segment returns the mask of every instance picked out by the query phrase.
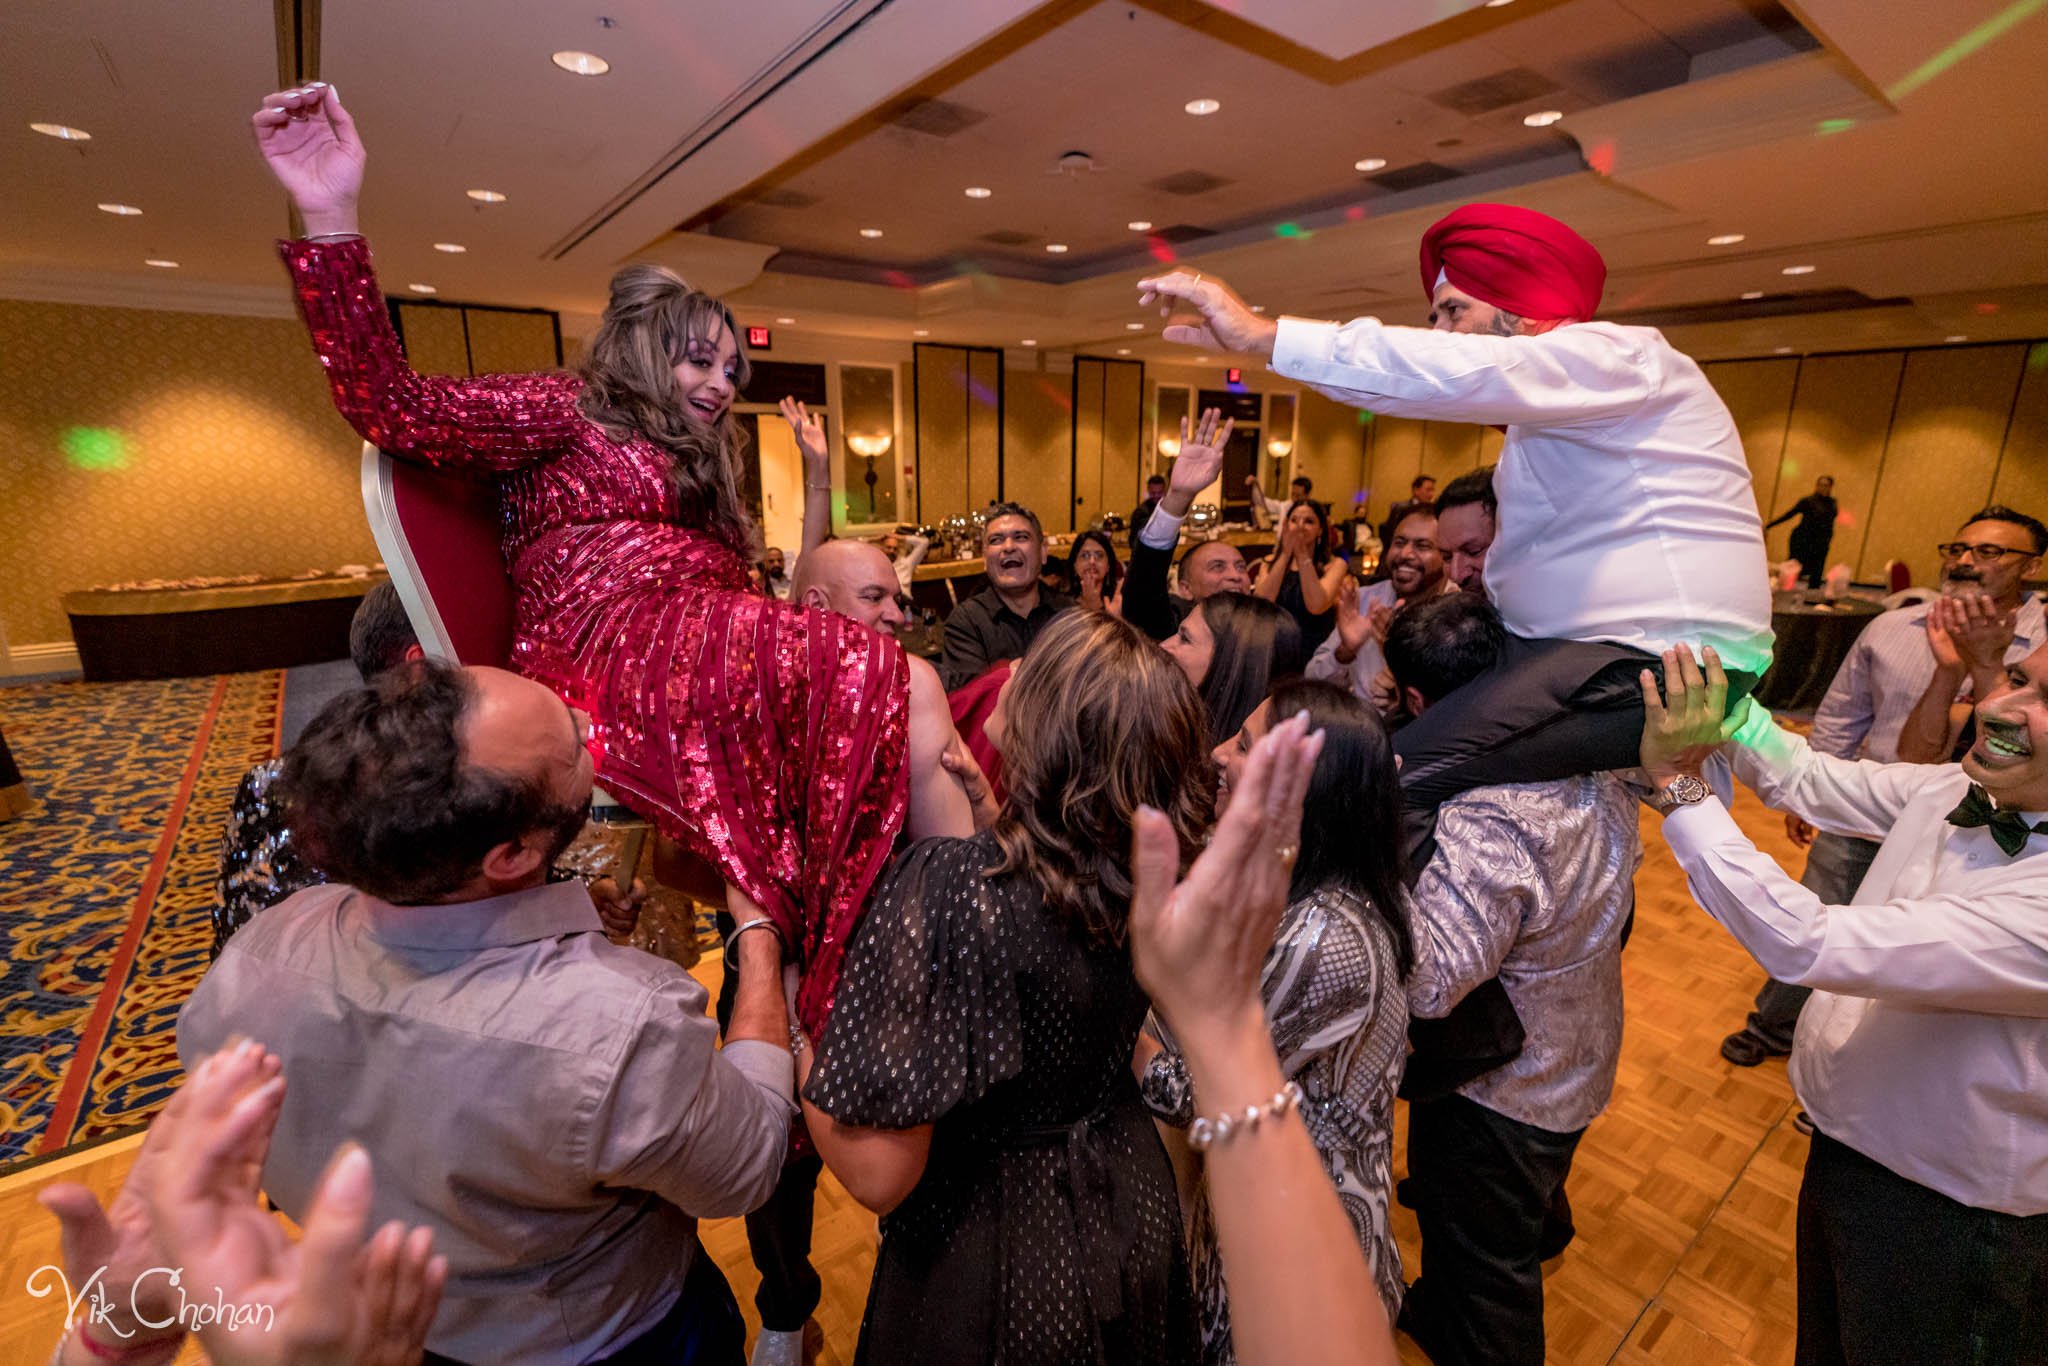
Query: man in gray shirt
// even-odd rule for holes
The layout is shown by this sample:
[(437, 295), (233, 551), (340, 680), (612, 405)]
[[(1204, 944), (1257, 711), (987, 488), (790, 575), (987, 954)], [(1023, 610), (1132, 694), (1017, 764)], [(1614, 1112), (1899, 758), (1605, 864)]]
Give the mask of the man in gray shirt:
[(285, 1213), (301, 1218), (336, 1142), (365, 1147), (376, 1171), (373, 1220), (429, 1225), (450, 1266), (445, 1296), (428, 1339), (429, 1359), (508, 1366), (571, 1366), (614, 1359), (737, 1361), (744, 1334), (732, 1293), (696, 1238), (696, 1218), (740, 1215), (765, 1200), (777, 1182), (795, 1109), (778, 940), (762, 918), (737, 933), (739, 991), (725, 1049), (718, 1049), (703, 987), (670, 961), (610, 943), (581, 884), (546, 884), (546, 869), (583, 823), (593, 785), (587, 718), (537, 683), (496, 669), (460, 670), (424, 663), (397, 669), (323, 710), (288, 756), (283, 776), (301, 841), (334, 881), (298, 892), (236, 933), (179, 1017), (179, 1052), (188, 1067), (239, 1035), (259, 1041), (282, 1059), (290, 1084), (262, 1177)]
[[(1546, 1214), (1565, 1181), (1578, 1140), (1612, 1095), (1622, 1031), (1621, 944), (1633, 904), (1632, 879), (1641, 857), (1635, 796), (1615, 776), (1598, 774), (1540, 783), (1476, 788), (1446, 802), (1438, 811), (1436, 852), (1413, 891), (1412, 914), (1416, 960), (1408, 985), (1410, 1012), (1423, 1019), (1444, 1017), (1471, 990), (1497, 977), (1527, 1032), (1519, 1055), (1444, 1095), (1410, 1103), (1408, 1161), (1426, 1268), (1403, 1304), (1400, 1325), (1439, 1363), (1541, 1363), (1544, 1359), (1541, 1264)], [(1384, 649), (1406, 708), (1416, 714), (1494, 661), (1504, 633), (1497, 610), (1475, 594), (1459, 593), (1414, 602), (1394, 617)]]

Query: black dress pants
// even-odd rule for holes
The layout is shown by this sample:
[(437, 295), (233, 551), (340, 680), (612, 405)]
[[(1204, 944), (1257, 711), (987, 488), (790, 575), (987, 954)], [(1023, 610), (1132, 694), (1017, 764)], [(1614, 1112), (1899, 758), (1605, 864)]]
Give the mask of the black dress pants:
[(1548, 1216), (1561, 1190), (1582, 1132), (1555, 1133), (1513, 1120), (1458, 1094), (1410, 1104), (1408, 1138), (1409, 1184), (1422, 1237), (1422, 1275), (1408, 1290), (1398, 1323), (1439, 1366), (1542, 1366), (1544, 1359), (1542, 1258)]
[(1797, 1232), (1798, 1326), (1795, 1366), (2041, 1366), (2048, 1361), (2048, 1214), (2027, 1217), (1970, 1207), (1891, 1171), (1848, 1146), (1815, 1132), (1800, 1191)]

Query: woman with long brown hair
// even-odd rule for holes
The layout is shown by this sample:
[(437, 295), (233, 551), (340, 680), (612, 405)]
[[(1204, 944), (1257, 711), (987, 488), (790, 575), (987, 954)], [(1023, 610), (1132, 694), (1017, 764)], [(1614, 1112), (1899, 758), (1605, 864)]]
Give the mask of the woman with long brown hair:
[[(749, 371), (731, 311), (656, 264), (623, 268), (578, 372), (446, 378), (412, 372), (393, 332), (355, 216), (366, 158), (352, 119), (329, 85), (271, 94), (252, 119), (260, 151), (302, 215), (308, 235), (279, 248), (338, 408), (359, 433), (394, 457), (497, 479), (505, 511), (504, 557), (516, 591), (513, 665), (590, 714), (599, 781), (720, 869), (742, 931), (765, 919), (805, 971), (797, 1008), (812, 1028), (823, 1022), (845, 942), (908, 812), (919, 834), (971, 830), (965, 795), (937, 763), (952, 730), (938, 686), (913, 688), (901, 647), (848, 618), (773, 602), (750, 584), (760, 538), (740, 495), (740, 438), (730, 408)], [(784, 408), (803, 444), (822, 452), (823, 432), (789, 401)]]
[(1101, 613), (1070, 612), (1050, 623), (1017, 667), (988, 726), (1002, 755), (1009, 795), (995, 826), (975, 838), (926, 840), (908, 851), (883, 880), (849, 954), (834, 1014), (802, 1088), (809, 1127), (826, 1162), (858, 1200), (883, 1214), (881, 1246), (862, 1331), (860, 1361), (935, 1363), (1154, 1363), (1192, 1360), (1194, 1318), (1171, 1168), (1138, 1093), (1129, 1059), (1148, 1005), (1127, 952), (1132, 824), (1142, 807), (1164, 812), (1188, 859), (1210, 821), (1214, 789), (1203, 706), (1181, 671), (1135, 628)]

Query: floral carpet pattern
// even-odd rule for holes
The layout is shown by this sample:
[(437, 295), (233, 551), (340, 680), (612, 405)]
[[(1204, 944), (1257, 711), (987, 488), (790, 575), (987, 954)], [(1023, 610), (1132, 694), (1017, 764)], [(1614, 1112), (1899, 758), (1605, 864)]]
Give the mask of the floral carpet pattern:
[(24, 818), (0, 825), (0, 1167), (143, 1124), (164, 1103), (180, 1078), (174, 1031), (176, 1014), (207, 967), (215, 867), (228, 806), (244, 770), (276, 753), (283, 675), (271, 672), (130, 683), (46, 683), (0, 688), (0, 723), (37, 806)]

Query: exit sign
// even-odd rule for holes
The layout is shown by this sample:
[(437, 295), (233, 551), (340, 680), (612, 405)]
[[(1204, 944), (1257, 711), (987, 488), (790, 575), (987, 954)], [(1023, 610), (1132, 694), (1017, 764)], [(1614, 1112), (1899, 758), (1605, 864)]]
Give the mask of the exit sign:
[(749, 326), (747, 330), (747, 342), (749, 349), (757, 351), (772, 351), (772, 331), (766, 326)]
[(1226, 370), (1226, 384), (1231, 385), (1238, 385), (1242, 383), (1242, 372), (1240, 368), (1233, 367)]

